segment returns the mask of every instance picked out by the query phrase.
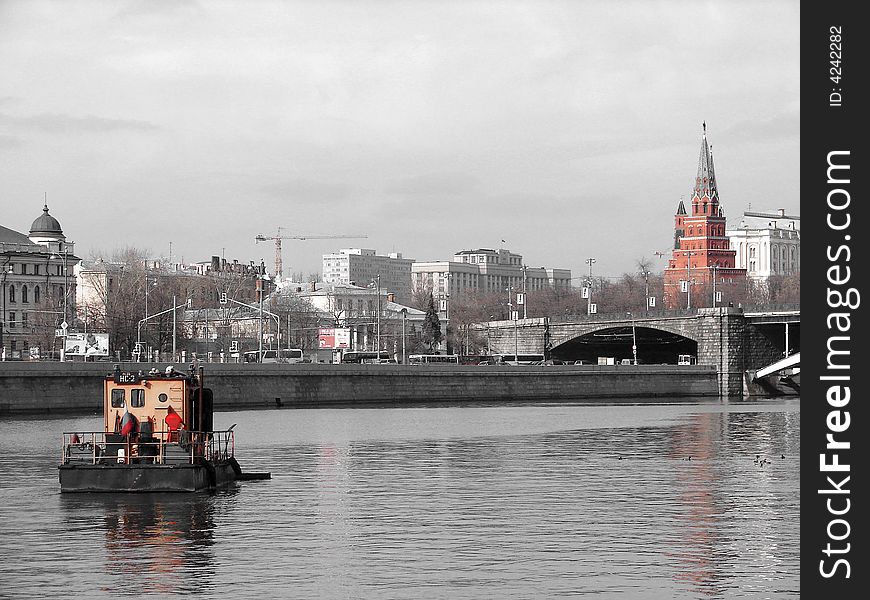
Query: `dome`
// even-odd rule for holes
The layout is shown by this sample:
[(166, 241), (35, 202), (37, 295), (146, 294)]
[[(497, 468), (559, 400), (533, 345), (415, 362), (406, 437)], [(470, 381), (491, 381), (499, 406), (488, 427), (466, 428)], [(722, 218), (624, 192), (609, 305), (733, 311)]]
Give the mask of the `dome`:
[(39, 236), (64, 236), (59, 222), (49, 214), (49, 210), (46, 204), (43, 209), (43, 214), (38, 217), (32, 224), (30, 232), (30, 236), (38, 235)]

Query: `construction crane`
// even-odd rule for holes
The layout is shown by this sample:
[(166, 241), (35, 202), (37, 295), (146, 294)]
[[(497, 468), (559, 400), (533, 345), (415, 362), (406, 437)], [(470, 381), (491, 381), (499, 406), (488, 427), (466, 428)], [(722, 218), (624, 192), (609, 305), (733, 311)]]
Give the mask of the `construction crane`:
[(260, 234), (255, 237), (256, 242), (275, 240), (275, 272), (276, 276), (279, 280), (283, 278), (282, 253), (282, 240), (287, 239), (301, 240), (316, 239), (367, 238), (367, 235), (282, 235), (282, 227), (277, 227), (277, 235), (273, 236), (267, 236)]

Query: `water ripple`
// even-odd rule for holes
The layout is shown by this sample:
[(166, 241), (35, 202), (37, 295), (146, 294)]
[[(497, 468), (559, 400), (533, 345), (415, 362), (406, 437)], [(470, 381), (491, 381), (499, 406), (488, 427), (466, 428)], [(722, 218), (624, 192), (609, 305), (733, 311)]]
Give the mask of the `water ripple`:
[[(773, 402), (741, 405), (712, 404), (391, 409), (363, 410), (298, 410), (221, 413), (218, 420), (239, 423), (237, 452), (245, 470), (273, 472), (272, 481), (247, 482), (217, 494), (109, 495), (59, 495), (55, 447), (64, 429), (90, 429), (95, 419), (81, 418), (73, 425), (57, 419), (6, 420), (0, 424), (0, 579), (13, 597), (32, 597), (52, 588), (97, 597), (158, 597), (185, 592), (216, 599), (231, 590), (244, 596), (326, 598), (500, 598), (560, 597), (633, 598), (798, 598), (800, 405)], [(771, 461), (759, 467), (757, 454)]]

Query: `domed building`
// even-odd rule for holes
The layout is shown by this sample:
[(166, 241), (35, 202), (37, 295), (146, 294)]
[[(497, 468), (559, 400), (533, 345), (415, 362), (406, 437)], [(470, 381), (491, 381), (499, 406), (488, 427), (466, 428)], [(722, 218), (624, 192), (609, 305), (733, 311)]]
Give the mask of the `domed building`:
[(28, 236), (0, 225), (0, 329), (0, 360), (40, 358), (59, 355), (63, 338), (56, 338), (56, 332), (63, 322), (73, 324), (75, 317), (76, 279), (73, 268), (81, 261), (74, 253), (74, 244), (67, 241), (59, 221), (49, 213), (48, 205), (44, 205), (42, 212), (33, 222)]
[(29, 234), (29, 239), (34, 243), (46, 246), (53, 251), (64, 252), (64, 247), (66, 240), (59, 221), (50, 214), (47, 205), (44, 205), (42, 214), (33, 221)]

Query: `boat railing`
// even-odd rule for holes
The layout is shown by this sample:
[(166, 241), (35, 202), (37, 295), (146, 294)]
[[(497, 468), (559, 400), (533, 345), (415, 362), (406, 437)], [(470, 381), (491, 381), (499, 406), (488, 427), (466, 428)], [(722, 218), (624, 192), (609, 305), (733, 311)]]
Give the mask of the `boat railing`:
[(192, 464), (202, 460), (217, 462), (234, 458), (234, 434), (233, 430), (203, 432), (182, 430), (157, 431), (147, 435), (130, 434), (125, 436), (118, 434), (103, 432), (66, 432), (62, 434), (62, 464), (155, 464), (161, 465)]

